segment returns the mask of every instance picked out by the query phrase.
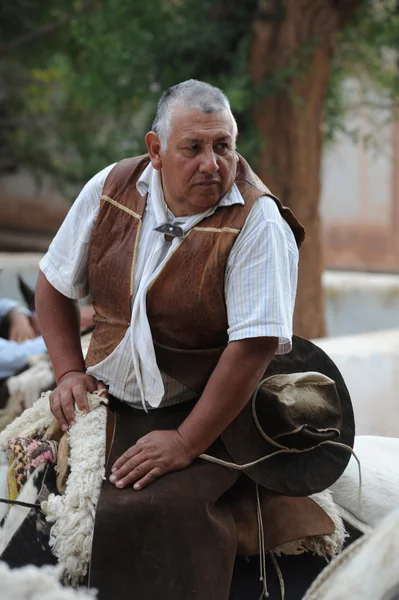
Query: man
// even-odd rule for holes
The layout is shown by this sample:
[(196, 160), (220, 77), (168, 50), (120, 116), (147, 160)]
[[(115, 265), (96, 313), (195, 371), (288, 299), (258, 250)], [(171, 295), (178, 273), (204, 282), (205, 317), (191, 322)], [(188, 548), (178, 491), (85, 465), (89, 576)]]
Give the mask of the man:
[[(149, 155), (126, 160), (102, 170), (84, 187), (42, 262), (36, 295), (39, 318), (58, 383), (49, 403), (64, 432), (74, 421), (74, 404), (88, 411), (85, 392), (108, 387), (125, 432), (112, 445), (109, 482), (103, 485), (103, 505), (109, 507), (106, 548), (119, 548), (117, 567), (111, 568), (112, 558), (102, 545), (100, 518), (97, 514), (90, 583), (100, 589), (100, 597), (145, 598), (220, 600), (228, 597), (236, 547), (236, 536), (232, 517), (221, 496), (238, 480), (237, 472), (195, 459), (211, 446), (223, 457), (219, 436), (247, 403), (274, 354), (291, 350), (292, 317), (296, 287), (298, 252), (293, 230), (300, 241), (303, 232), (293, 215), (279, 204), (236, 152), (237, 127), (227, 99), (220, 89), (192, 79), (170, 88), (160, 100), (153, 128), (145, 137)], [(96, 326), (85, 365), (80, 348), (75, 300), (90, 292), (94, 300)]]

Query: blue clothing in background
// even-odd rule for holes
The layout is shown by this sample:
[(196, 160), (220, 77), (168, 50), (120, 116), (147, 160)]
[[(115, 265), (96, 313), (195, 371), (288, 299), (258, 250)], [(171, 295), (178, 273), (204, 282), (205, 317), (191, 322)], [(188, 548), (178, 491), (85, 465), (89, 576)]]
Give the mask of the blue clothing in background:
[[(29, 356), (46, 352), (46, 347), (43, 338), (40, 336), (35, 338), (26, 340), (21, 343), (4, 339), (0, 337), (0, 379), (6, 378), (13, 375), (22, 368), (27, 365)], [(0, 321), (14, 308), (19, 306), (17, 302), (13, 300), (12, 299), (0, 299)], [(26, 314), (30, 314), (28, 310), (21, 307), (17, 309)]]

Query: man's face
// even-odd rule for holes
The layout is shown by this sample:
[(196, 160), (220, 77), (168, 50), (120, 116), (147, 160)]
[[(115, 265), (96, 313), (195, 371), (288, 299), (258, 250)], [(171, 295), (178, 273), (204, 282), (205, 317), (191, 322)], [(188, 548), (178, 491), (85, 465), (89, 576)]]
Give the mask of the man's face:
[(172, 129), (165, 152), (157, 146), (157, 136), (153, 133), (148, 134), (146, 139), (154, 168), (161, 170), (163, 190), (166, 202), (175, 216), (200, 213), (215, 205), (233, 186), (236, 174), (237, 157), (234, 147), (233, 120), (227, 109), (208, 114), (197, 109), (176, 105), (172, 109), (171, 125)]

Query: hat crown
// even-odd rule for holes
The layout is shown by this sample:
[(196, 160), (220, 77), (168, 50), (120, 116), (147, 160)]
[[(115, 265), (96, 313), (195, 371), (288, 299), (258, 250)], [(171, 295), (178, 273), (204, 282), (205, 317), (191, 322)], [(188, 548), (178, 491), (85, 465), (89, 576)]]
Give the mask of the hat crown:
[(342, 418), (340, 402), (334, 381), (328, 377), (318, 372), (306, 372), (272, 376), (262, 381), (253, 399), (253, 408), (254, 418), (259, 431), (264, 438), (271, 442), (276, 441), (284, 447), (302, 449), (313, 446), (318, 442), (339, 437), (340, 428), (342, 424)]

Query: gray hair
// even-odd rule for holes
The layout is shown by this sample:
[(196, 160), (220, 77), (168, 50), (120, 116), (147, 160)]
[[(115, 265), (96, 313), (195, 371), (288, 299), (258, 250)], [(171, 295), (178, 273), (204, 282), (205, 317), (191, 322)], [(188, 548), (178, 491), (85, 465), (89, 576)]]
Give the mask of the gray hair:
[(220, 89), (205, 82), (199, 81), (194, 79), (190, 79), (175, 85), (167, 89), (163, 94), (158, 103), (156, 115), (151, 129), (158, 135), (162, 151), (166, 150), (168, 141), (172, 131), (172, 125), (171, 120), (173, 107), (177, 104), (191, 108), (196, 108), (207, 114), (222, 110), (226, 110), (231, 114), (233, 125), (233, 143), (235, 143), (238, 131), (237, 124), (235, 119), (231, 111), (230, 103), (227, 97)]

